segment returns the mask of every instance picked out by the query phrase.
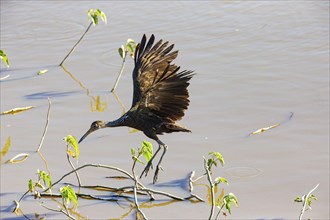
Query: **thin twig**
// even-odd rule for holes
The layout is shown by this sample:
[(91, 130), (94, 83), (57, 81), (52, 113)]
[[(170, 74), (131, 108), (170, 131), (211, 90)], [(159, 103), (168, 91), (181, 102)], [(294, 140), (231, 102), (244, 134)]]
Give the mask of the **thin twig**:
[(27, 190), (20, 198), (17, 203), (19, 203), (25, 196), (25, 195), (29, 193), (29, 190)]
[[(117, 199), (112, 198), (108, 199), (107, 199), (88, 194), (76, 193), (77, 197), (84, 199), (89, 199), (105, 201), (117, 202), (119, 200)], [(63, 196), (59, 194), (50, 193), (52, 194), (46, 193), (41, 193), (40, 196), (43, 197), (48, 198), (46, 197), (53, 198), (60, 198)]]
[(299, 219), (300, 220), (302, 220), (303, 215), (305, 211), (307, 203), (307, 201), (309, 197), (314, 190), (316, 190), (316, 189), (319, 185), (318, 183), (313, 189), (309, 191), (309, 192), (305, 197), (303, 204), (303, 207), (300, 214)]
[[(75, 168), (73, 164), (70, 159), (69, 150), (69, 144), (67, 144), (67, 159), (69, 163), (73, 170), (75, 170)], [(78, 174), (79, 173), (75, 171), (75, 175), (76, 175), (79, 187), (80, 188), (81, 187), (81, 183), (80, 178)]]
[(49, 104), (48, 106), (47, 117), (45, 126), (42, 137), (37, 150), (35, 151), (38, 152), (39, 152), (41, 148), (46, 134), (48, 127), (50, 115), (51, 103), (51, 101), (49, 97), (48, 98), (48, 104)]
[(74, 50), (79, 43), (80, 43), (83, 38), (87, 33), (91, 27), (93, 23), (94, 22), (90, 22), (89, 26), (88, 27), (84, 33), (81, 37), (76, 43), (73, 47), (65, 57), (59, 65), (59, 66), (63, 66), (62, 65), (64, 62)]
[(137, 188), (139, 187), (138, 184), (137, 178), (135, 174), (135, 169), (136, 161), (138, 161), (133, 159), (134, 161), (132, 167), (132, 172), (134, 179), (134, 185), (133, 189), (134, 195), (134, 201), (136, 208), (137, 212), (141, 214), (142, 218), (145, 220), (147, 220), (147, 218), (143, 212), (140, 208), (138, 203), (137, 194)]
[(61, 209), (59, 210), (48, 207), (45, 205), (41, 203), (40, 204), (40, 205), (48, 210), (56, 212), (60, 212), (64, 214), (71, 219), (76, 220), (76, 218), (70, 215), (67, 209), (66, 208), (67, 213)]
[(184, 198), (185, 200), (189, 200), (193, 198), (197, 199), (199, 202), (204, 202), (204, 200), (197, 195), (195, 194), (190, 193), (192, 194), (188, 197)]
[[(134, 178), (131, 174), (126, 171), (116, 167), (106, 165), (96, 164), (86, 164), (84, 165), (79, 167), (69, 172), (64, 175), (58, 180), (51, 185), (51, 186), (44, 190), (44, 192), (48, 190), (50, 188), (57, 184), (61, 181), (66, 177), (75, 172), (86, 167), (91, 167), (102, 168), (114, 170), (122, 173), (129, 177), (130, 179), (134, 180)], [(145, 187), (140, 183), (137, 179), (137, 183), (139, 184), (139, 186)]]
[(214, 191), (214, 186), (211, 176), (209, 169), (209, 166), (207, 165), (207, 161), (204, 157), (204, 166), (207, 176), (208, 182), (209, 180), (211, 195), (211, 209), (210, 213), (209, 220), (211, 220), (213, 216), (215, 204)]
[(124, 66), (125, 68), (125, 64), (126, 56), (128, 51), (126, 49), (124, 55), (124, 56), (123, 58), (121, 67), (120, 72), (117, 77), (116, 81), (112, 89), (111, 88), (111, 92), (114, 92), (119, 82), (121, 76), (123, 72)]
[(223, 212), (222, 210), (225, 204), (226, 203), (223, 203), (217, 214), (215, 218), (215, 220), (217, 220), (220, 213)]
[(185, 199), (186, 198), (182, 198), (168, 193), (160, 191), (155, 190), (148, 188), (141, 188), (140, 190), (142, 191), (149, 192), (160, 195), (166, 196), (175, 200), (184, 201)]

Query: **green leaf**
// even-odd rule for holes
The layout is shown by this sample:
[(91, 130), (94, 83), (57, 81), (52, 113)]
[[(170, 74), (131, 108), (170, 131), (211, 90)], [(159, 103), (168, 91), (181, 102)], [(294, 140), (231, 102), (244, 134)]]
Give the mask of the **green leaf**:
[(128, 39), (126, 45), (126, 50), (131, 54), (129, 55), (133, 58), (134, 57), (134, 53), (136, 46), (136, 42), (132, 39)]
[(89, 9), (87, 15), (88, 13), (88, 18), (90, 19), (92, 12), (93, 14), (93, 9)]
[(40, 189), (45, 189), (45, 188), (39, 181), (34, 185), (37, 187), (42, 188)]
[(94, 26), (98, 25), (98, 17), (95, 13), (94, 15), (93, 13), (92, 18)]
[(207, 161), (208, 170), (211, 172), (212, 171), (212, 167), (213, 165), (217, 166), (217, 164), (214, 160), (214, 159), (209, 158)]
[(229, 185), (228, 181), (224, 178), (222, 177), (217, 177), (215, 180), (215, 185), (218, 185), (220, 183), (226, 183), (224, 184)]
[(133, 160), (138, 162), (142, 164), (143, 164), (145, 163), (138, 158), (139, 157), (133, 156), (132, 157)]
[(216, 158), (214, 159), (217, 159), (219, 162), (220, 160), (220, 162), (223, 167), (225, 163), (222, 155), (218, 152), (209, 152), (209, 155), (213, 155), (211, 156)]
[(107, 23), (107, 19), (105, 13), (103, 12), (99, 9), (94, 9), (96, 10), (90, 9), (89, 8), (87, 15), (88, 13), (88, 17), (89, 21), (91, 21), (94, 25), (94, 26), (98, 25), (98, 16), (100, 16), (102, 21), (106, 24)]
[(307, 200), (307, 203), (310, 208), (312, 201), (313, 198), (313, 200), (317, 200), (316, 196), (312, 194), (312, 195), (309, 196)]
[(77, 196), (75, 192), (72, 188), (71, 186), (67, 185), (68, 186), (61, 187), (60, 190), (63, 201), (66, 204), (62, 204), (66, 206), (66, 207), (70, 205), (71, 201), (72, 201), (75, 208), (77, 208), (78, 204), (78, 200)]
[(127, 44), (126, 47), (128, 52), (129, 50), (130, 54), (132, 54), (134, 50), (133, 46), (131, 44)]
[(147, 141), (143, 141), (142, 145), (142, 149), (141, 150), (146, 161), (147, 162), (152, 158), (153, 154), (153, 148), (151, 143)]
[(32, 180), (33, 179), (29, 179), (28, 184), (29, 192), (33, 192), (34, 190), (34, 186)]
[(134, 156), (135, 154), (135, 149), (133, 148), (131, 148), (131, 155)]
[(124, 59), (125, 55), (124, 46), (122, 45), (123, 46), (119, 48), (118, 51), (121, 58)]
[(237, 206), (235, 207), (238, 207), (238, 201), (236, 197), (233, 193), (230, 193), (224, 196), (224, 203), (226, 204), (226, 208), (229, 212), (231, 215), (231, 203), (233, 203)]
[(45, 172), (46, 171), (38, 171), (39, 177), (43, 182), (45, 186), (46, 185), (50, 188), (52, 185), (52, 183), (50, 175)]
[(301, 200), (299, 196), (296, 196), (295, 200), (293, 201), (296, 202), (302, 202), (302, 198)]
[(99, 14), (102, 20), (106, 25), (107, 23), (107, 19), (105, 13), (98, 9), (100, 12)]
[(40, 70), (37, 74), (37, 75), (41, 75), (49, 71), (47, 70), (49, 69), (42, 69), (44, 70)]
[(136, 43), (134, 40), (129, 38), (128, 40), (127, 38), (127, 44), (131, 44), (135, 45)]
[(3, 60), (3, 61), (8, 68), (9, 66), (9, 61), (7, 56), (5, 52), (6, 51), (0, 50), (0, 59)]
[(78, 162), (79, 155), (80, 153), (78, 143), (75, 137), (71, 135), (67, 135), (64, 139), (64, 141), (65, 141), (71, 146), (72, 146), (75, 152), (75, 157)]

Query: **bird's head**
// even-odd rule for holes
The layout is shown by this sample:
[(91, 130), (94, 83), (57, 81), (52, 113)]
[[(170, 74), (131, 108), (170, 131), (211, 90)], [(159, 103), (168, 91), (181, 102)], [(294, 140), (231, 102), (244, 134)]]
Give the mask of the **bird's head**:
[(94, 121), (91, 125), (89, 129), (81, 138), (78, 143), (82, 142), (88, 135), (97, 130), (101, 128), (104, 128), (105, 127), (105, 123), (102, 121)]

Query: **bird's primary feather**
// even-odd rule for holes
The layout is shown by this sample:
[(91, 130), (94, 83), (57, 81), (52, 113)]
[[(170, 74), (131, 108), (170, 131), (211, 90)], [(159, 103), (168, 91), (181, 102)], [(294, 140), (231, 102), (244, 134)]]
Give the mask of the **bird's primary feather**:
[[(148, 109), (150, 117), (160, 117), (164, 122), (173, 124), (184, 116), (184, 111), (188, 108), (189, 102), (189, 96), (187, 88), (193, 75), (193, 71), (179, 71), (180, 67), (170, 63), (177, 57), (178, 51), (171, 52), (174, 46), (174, 45), (167, 46), (169, 42), (162, 43), (162, 40), (158, 41), (153, 47), (154, 39), (154, 35), (151, 36), (147, 43), (145, 35), (144, 35), (139, 46), (137, 48), (135, 52), (135, 67), (133, 73), (133, 80), (134, 90), (132, 108), (137, 109)], [(164, 132), (169, 132), (170, 129), (164, 129)]]

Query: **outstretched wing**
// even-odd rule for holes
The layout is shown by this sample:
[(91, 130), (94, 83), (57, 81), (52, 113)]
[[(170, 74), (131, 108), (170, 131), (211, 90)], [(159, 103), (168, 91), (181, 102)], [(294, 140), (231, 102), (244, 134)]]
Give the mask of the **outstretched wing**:
[(192, 71), (183, 71), (179, 72), (180, 67), (170, 63), (177, 57), (178, 51), (171, 52), (174, 46), (174, 45), (167, 46), (169, 42), (162, 43), (162, 40), (158, 41), (153, 47), (154, 39), (154, 35), (152, 35), (147, 44), (146, 36), (144, 35), (135, 52), (135, 67), (133, 73), (134, 92), (133, 97), (132, 107), (138, 105), (137, 108), (146, 108), (158, 116), (167, 118), (170, 120), (175, 121), (181, 119), (184, 115), (184, 110), (186, 110), (189, 104), (189, 96), (187, 88), (193, 73)]

